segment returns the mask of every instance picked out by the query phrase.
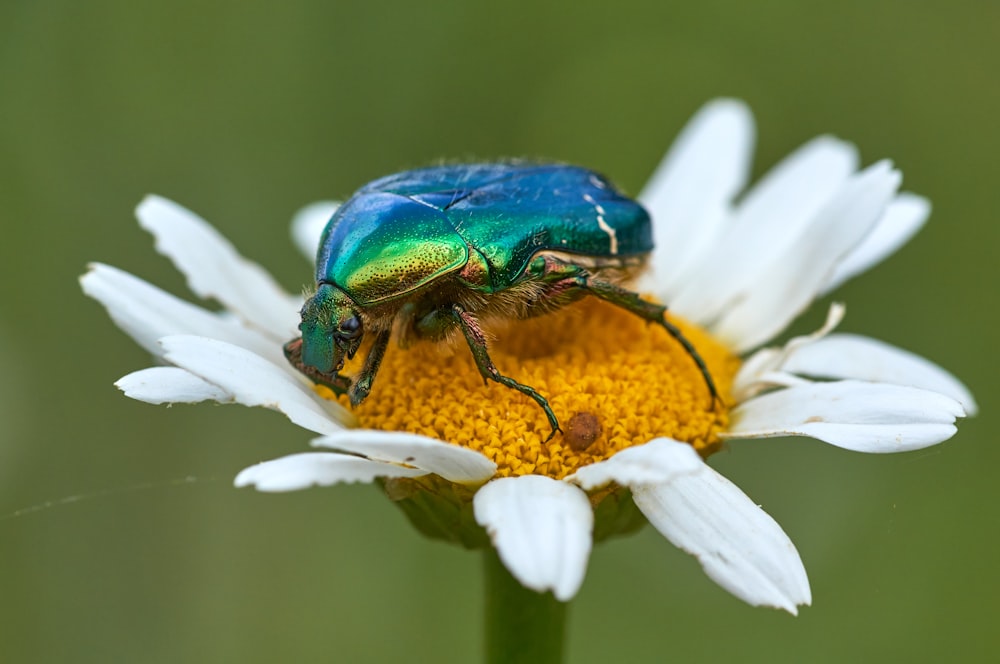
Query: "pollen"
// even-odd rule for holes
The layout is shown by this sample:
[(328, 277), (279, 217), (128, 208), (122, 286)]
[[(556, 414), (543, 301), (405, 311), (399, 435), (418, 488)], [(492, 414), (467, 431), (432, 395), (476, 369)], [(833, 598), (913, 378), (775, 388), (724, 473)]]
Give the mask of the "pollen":
[[(485, 383), (462, 336), (447, 342), (418, 342), (407, 348), (389, 347), (369, 397), (354, 410), (362, 428), (403, 431), (429, 436), (481, 452), (498, 464), (497, 477), (539, 474), (559, 479), (628, 447), (643, 444), (662, 436), (689, 443), (704, 457), (720, 447), (719, 433), (727, 426), (729, 393), (740, 360), (703, 330), (667, 313), (671, 323), (679, 327), (704, 360), (722, 399), (713, 401), (701, 371), (680, 344), (661, 327), (609, 304), (590, 297), (546, 316), (490, 326), (489, 353), (500, 373), (536, 390), (547, 399), (563, 430), (550, 438), (551, 429), (542, 408), (531, 398), (492, 381)], [(363, 352), (344, 371), (358, 371)], [(339, 401), (350, 408), (345, 395)]]

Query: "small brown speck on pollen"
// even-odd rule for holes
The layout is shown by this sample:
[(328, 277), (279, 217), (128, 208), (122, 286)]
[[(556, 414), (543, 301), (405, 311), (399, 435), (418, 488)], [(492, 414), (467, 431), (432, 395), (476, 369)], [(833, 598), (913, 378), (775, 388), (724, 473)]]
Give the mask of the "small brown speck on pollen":
[(591, 446), (600, 436), (603, 430), (598, 417), (591, 412), (578, 412), (571, 417), (566, 426), (564, 437), (568, 445), (577, 452), (582, 452)]

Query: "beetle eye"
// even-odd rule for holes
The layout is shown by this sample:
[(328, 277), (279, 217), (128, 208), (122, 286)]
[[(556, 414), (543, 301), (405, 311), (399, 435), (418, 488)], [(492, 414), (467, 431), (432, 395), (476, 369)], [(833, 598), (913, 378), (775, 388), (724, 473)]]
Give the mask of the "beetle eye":
[(338, 331), (338, 336), (344, 339), (352, 339), (360, 335), (361, 331), (361, 322), (357, 316), (353, 316), (341, 322)]

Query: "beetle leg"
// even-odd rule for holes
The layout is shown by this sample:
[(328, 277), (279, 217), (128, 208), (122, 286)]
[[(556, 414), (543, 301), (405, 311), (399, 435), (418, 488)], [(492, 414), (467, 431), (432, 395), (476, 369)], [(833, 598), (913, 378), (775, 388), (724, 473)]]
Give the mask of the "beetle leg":
[(401, 306), (399, 312), (396, 317), (398, 323), (397, 328), (397, 343), (399, 348), (405, 349), (409, 348), (415, 335), (414, 324), (416, 307), (413, 302), (407, 302)]
[(374, 342), (367, 355), (363, 366), (350, 388), (349, 395), (352, 406), (358, 406), (368, 395), (383, 358), (391, 336), (391, 329), (387, 329), (377, 333)]
[(579, 289), (628, 311), (648, 321), (662, 326), (684, 349), (692, 359), (700, 371), (714, 403), (720, 400), (714, 381), (703, 359), (693, 345), (683, 334), (681, 330), (667, 320), (665, 316), (668, 307), (643, 300), (638, 294), (609, 282), (596, 278), (585, 268), (565, 262), (553, 256), (544, 256), (545, 261), (543, 279), (560, 294), (575, 289)]
[(338, 373), (324, 374), (310, 366), (304, 364), (301, 359), (302, 349), (302, 339), (298, 338), (288, 342), (283, 347), (285, 356), (294, 367), (315, 383), (325, 386), (338, 395), (348, 394), (352, 405), (356, 407), (367, 397), (384, 355), (391, 335), (391, 330), (386, 330), (377, 334), (373, 345), (369, 351), (362, 369), (354, 381), (349, 378)]
[(544, 411), (551, 428), (551, 432), (545, 441), (550, 440), (556, 433), (562, 431), (554, 414), (547, 400), (534, 389), (500, 373), (489, 356), (487, 348), (486, 338), (477, 320), (462, 307), (454, 303), (451, 307), (451, 315), (463, 333), (472, 353), (478, 369), (485, 382), (491, 380), (518, 391), (534, 400)]
[(429, 311), (421, 312), (413, 317), (413, 328), (415, 335), (422, 339), (439, 340), (445, 337), (446, 333), (453, 328), (456, 322), (455, 316), (451, 309), (434, 308)]

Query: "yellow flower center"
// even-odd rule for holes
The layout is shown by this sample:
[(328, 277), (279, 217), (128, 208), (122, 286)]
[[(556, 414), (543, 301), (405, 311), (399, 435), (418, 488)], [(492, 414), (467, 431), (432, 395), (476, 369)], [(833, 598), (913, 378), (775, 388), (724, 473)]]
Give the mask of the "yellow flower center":
[[(490, 355), (501, 373), (535, 389), (548, 400), (564, 432), (547, 440), (551, 431), (543, 410), (530, 397), (491, 381), (485, 386), (463, 337), (444, 343), (418, 343), (407, 349), (389, 347), (370, 395), (354, 412), (363, 428), (404, 431), (436, 438), (481, 452), (498, 464), (497, 476), (540, 474), (561, 479), (583, 466), (611, 457), (617, 451), (664, 436), (690, 443), (705, 457), (720, 446), (718, 434), (728, 424), (728, 408), (712, 401), (703, 376), (688, 353), (662, 328), (594, 298), (587, 298), (550, 315), (522, 321), (513, 321), (491, 328)], [(703, 358), (723, 400), (727, 401), (740, 360), (704, 331), (671, 316)], [(360, 369), (362, 352), (344, 371), (345, 375)]]

